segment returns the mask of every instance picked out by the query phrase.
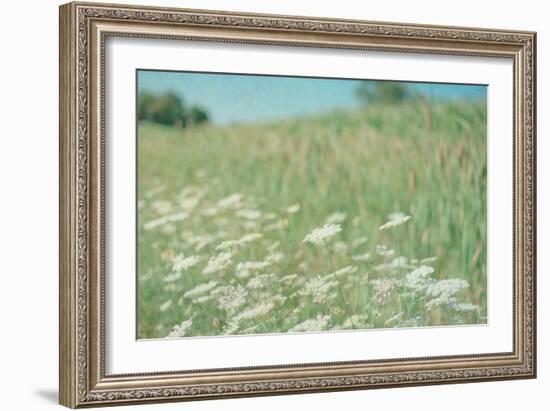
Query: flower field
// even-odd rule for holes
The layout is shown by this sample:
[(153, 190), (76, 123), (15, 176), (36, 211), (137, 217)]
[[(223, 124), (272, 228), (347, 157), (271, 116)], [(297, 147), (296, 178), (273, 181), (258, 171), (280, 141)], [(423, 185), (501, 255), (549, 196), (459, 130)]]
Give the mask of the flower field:
[(372, 105), (360, 110), (330, 113), (263, 124), (217, 127), (210, 125), (184, 129), (140, 121), (138, 129), (138, 338), (154, 338), (344, 330), (486, 323), (486, 108), (484, 102), (437, 102), (428, 107), (418, 104)]

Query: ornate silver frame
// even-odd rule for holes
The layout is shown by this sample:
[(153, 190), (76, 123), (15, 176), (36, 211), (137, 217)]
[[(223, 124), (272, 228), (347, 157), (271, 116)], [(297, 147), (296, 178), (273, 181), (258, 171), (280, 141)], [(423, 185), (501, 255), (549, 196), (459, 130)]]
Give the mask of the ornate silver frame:
[[(71, 408), (90, 406), (296, 393), (525, 378), (536, 377), (536, 211), (536, 155), (535, 102), (536, 34), (525, 32), (281, 16), (84, 3), (68, 3), (60, 8), (60, 403)], [(267, 45), (302, 46), (499, 57), (514, 60), (514, 118), (514, 348), (512, 352), (465, 356), (456, 356), (280, 366), (131, 375), (106, 375), (104, 364), (104, 182), (104, 41), (111, 36), (233, 42)]]

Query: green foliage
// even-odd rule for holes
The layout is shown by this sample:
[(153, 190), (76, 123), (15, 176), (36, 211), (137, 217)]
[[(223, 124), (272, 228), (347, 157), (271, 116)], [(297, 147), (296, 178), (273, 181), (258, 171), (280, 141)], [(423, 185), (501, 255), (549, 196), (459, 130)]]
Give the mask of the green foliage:
[(138, 105), (137, 109), (138, 115), (138, 120), (146, 120), (153, 121), (153, 107), (152, 107), (155, 102), (156, 98), (153, 94), (146, 92), (141, 92), (138, 97)]
[(168, 92), (160, 95), (156, 95), (146, 92), (141, 92), (138, 97), (138, 106), (137, 110), (138, 116), (138, 120), (143, 121), (143, 120), (170, 126), (186, 127), (208, 122), (208, 113), (202, 108), (193, 106), (188, 109), (184, 105), (182, 99), (173, 92)]
[(202, 123), (208, 122), (208, 115), (206, 110), (202, 108), (197, 106), (193, 106), (188, 112), (187, 119), (188, 117), (188, 122), (193, 125), (198, 125)]
[(362, 81), (356, 90), (356, 96), (365, 104), (395, 104), (404, 102), (411, 99), (414, 94), (410, 87), (404, 83), (385, 81), (378, 81), (376, 82)]
[[(431, 103), (429, 123), (421, 105), (408, 102), (401, 104), (375, 104), (368, 110), (332, 113), (266, 124), (219, 128), (208, 125), (184, 130), (141, 122), (138, 131), (138, 330), (140, 338), (166, 337), (175, 325), (193, 319), (185, 335), (216, 335), (226, 332), (235, 316), (261, 304), (274, 305), (267, 314), (241, 321), (238, 332), (284, 332), (311, 318), (321, 324), (330, 315), (326, 327), (373, 328), (423, 325), (484, 323), (486, 319), (487, 290), (486, 161), (486, 106), (482, 103)], [(399, 283), (414, 264), (433, 264), (433, 281), (455, 278), (466, 281), (470, 286), (461, 290), (458, 301), (475, 305), (478, 310), (459, 314), (445, 305), (427, 309), (427, 296), (401, 292)], [(316, 278), (351, 265), (357, 268), (332, 289), (327, 301), (320, 304), (302, 290)], [(204, 273), (210, 259), (220, 253), (219, 247), (225, 240), (237, 240), (256, 231), (263, 236), (240, 248), (224, 271)], [(339, 221), (343, 229), (321, 246), (302, 242), (314, 228), (322, 226), (330, 217)], [(248, 290), (245, 303), (233, 315), (220, 308), (218, 301), (228, 289), (238, 297), (239, 285)], [(238, 264), (248, 261), (266, 261), (278, 252), (284, 256), (261, 271), (238, 276)], [(408, 222), (388, 231), (379, 229), (395, 211), (412, 216)], [(219, 295), (201, 294), (194, 301), (186, 293), (212, 280)], [(196, 265), (178, 272), (180, 259), (198, 256)], [(377, 244), (396, 250), (393, 258), (379, 255)], [(266, 279), (266, 288), (249, 288), (250, 280)], [(240, 205), (226, 200), (236, 193), (241, 193)], [(395, 256), (403, 256), (407, 261), (392, 267)], [(433, 255), (438, 259), (429, 263), (420, 261)], [(346, 324), (351, 312), (358, 317)], [(283, 280), (294, 273), (295, 279)]]

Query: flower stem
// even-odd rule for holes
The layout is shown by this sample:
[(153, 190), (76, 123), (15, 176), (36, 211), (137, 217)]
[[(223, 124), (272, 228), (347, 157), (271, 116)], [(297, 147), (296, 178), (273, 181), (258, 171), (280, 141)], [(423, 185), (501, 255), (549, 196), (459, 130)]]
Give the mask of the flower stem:
[[(338, 289), (340, 296), (345, 308), (351, 324), (353, 329), (356, 329), (355, 325), (352, 318), (352, 311), (349, 306), (347, 302), (340, 283), (340, 281), (337, 277), (336, 281), (338, 285)], [(325, 240), (323, 238), (323, 243), (327, 252), (332, 269), (333, 272), (337, 271), (336, 270), (335, 265), (333, 261), (331, 253)]]

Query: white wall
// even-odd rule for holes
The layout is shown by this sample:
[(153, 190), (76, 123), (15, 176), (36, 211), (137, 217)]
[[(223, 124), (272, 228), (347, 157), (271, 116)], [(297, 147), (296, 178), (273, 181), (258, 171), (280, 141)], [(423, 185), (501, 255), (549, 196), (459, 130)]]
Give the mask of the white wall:
[[(0, 366), (1, 408), (7, 410), (37, 410), (60, 409), (57, 403), (57, 187), (57, 70), (58, 0), (17, 1), (2, 3), (0, 85), (0, 185), (2, 189), (0, 199)], [(545, 74), (550, 72), (550, 31), (543, 3), (533, 0), (488, 2), (465, 0), (459, 2), (394, 0), (372, 2), (348, 0), (330, 1), (225, 0), (147, 1), (127, 0), (136, 3), (197, 8), (364, 19), (372, 20), (534, 30), (538, 32), (538, 155), (539, 325), (539, 378), (535, 380), (455, 385), (293, 396), (285, 396), (132, 407), (126, 409), (223, 410), (330, 409), (381, 409), (464, 410), (494, 409), (509, 410), (524, 408), (532, 410), (547, 409), (546, 401), (550, 387), (549, 333), (550, 303), (544, 298), (550, 286), (550, 255), (548, 251), (550, 236), (550, 191), (547, 181), (550, 176), (550, 162), (544, 157), (550, 154), (548, 113), (550, 109), (549, 82)]]

